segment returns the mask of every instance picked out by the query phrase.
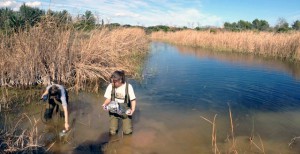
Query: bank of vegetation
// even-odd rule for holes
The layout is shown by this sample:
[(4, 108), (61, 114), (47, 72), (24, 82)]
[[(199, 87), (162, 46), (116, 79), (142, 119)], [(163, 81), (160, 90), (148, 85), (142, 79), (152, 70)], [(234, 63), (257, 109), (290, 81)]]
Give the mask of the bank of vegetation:
[(96, 25), (96, 20), (90, 11), (79, 17), (75, 20), (71, 20), (70, 16), (66, 11), (60, 12), (55, 12), (49, 11), (46, 13), (36, 8), (32, 8), (22, 5), (18, 13), (8, 9), (0, 10), (4, 26), (0, 25), (1, 30), (0, 39), (0, 75), (0, 84), (15, 87), (29, 86), (41, 81), (47, 82), (53, 80), (69, 85), (77, 90), (84, 89), (86, 85), (93, 85), (94, 89), (98, 89), (100, 80), (106, 81), (111, 73), (117, 69), (123, 69), (129, 76), (137, 76), (138, 72), (141, 67), (142, 61), (148, 50), (148, 40), (143, 29), (135, 27), (123, 28), (125, 27), (115, 27), (111, 25)]
[(279, 18), (277, 24), (272, 28), (267, 21), (256, 19), (251, 22), (241, 20), (233, 23), (225, 22), (223, 28), (209, 27), (200, 27), (198, 26), (193, 29), (185, 27), (179, 29), (163, 26), (152, 27), (151, 39), (158, 40), (172, 43), (182, 45), (206, 48), (221, 51), (238, 52), (243, 53), (258, 54), (258, 55), (275, 57), (291, 61), (300, 61), (300, 20), (297, 20), (290, 25), (283, 18)]
[(263, 32), (249, 31), (236, 32), (222, 31), (217, 31), (212, 33), (211, 31), (205, 31), (183, 30), (185, 31), (169, 32), (156, 32), (151, 34), (151, 38), (155, 40), (165, 41), (176, 44), (198, 47), (206, 48), (221, 51), (248, 53), (281, 58), (286, 60), (295, 61), (300, 61), (300, 32), (292, 31), (294, 32), (284, 33)]

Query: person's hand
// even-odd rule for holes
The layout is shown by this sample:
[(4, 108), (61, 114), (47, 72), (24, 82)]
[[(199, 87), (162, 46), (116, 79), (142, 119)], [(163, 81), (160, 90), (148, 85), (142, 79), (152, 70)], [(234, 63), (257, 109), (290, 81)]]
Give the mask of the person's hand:
[(133, 115), (134, 112), (135, 111), (130, 109), (130, 110), (131, 111), (126, 114), (130, 116)]
[(104, 104), (102, 104), (102, 106), (103, 110), (107, 111), (106, 105)]
[(40, 98), (40, 100), (43, 100), (44, 96), (43, 94)]
[(69, 129), (69, 124), (67, 123), (65, 123), (65, 130), (68, 131)]

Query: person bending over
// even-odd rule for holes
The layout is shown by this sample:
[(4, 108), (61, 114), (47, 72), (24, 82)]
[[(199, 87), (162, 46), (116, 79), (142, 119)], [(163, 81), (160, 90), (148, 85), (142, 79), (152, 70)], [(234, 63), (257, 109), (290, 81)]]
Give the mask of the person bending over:
[(67, 91), (64, 87), (64, 86), (57, 84), (53, 84), (48, 86), (47, 87), (41, 98), (43, 98), (47, 97), (48, 99), (48, 104), (46, 110), (44, 114), (44, 118), (47, 120), (51, 119), (52, 117), (53, 112), (56, 106), (56, 112), (60, 111), (59, 112), (61, 118), (64, 118), (64, 126), (66, 131), (70, 130), (69, 129), (68, 114), (68, 95)]

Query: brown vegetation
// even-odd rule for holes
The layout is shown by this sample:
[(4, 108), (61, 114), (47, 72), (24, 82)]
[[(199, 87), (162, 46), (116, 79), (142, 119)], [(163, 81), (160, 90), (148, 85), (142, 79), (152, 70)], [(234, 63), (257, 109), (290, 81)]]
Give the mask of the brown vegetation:
[(19, 32), (9, 36), (0, 36), (0, 85), (23, 86), (31, 85), (38, 80), (54, 79), (60, 82), (71, 85), (78, 90), (84, 88), (89, 83), (97, 89), (99, 84), (99, 79), (107, 80), (108, 76), (116, 69), (123, 69), (129, 75), (136, 75), (141, 65), (141, 59), (147, 54), (148, 41), (145, 33), (142, 29), (136, 28), (121, 28), (110, 30), (104, 28), (98, 29), (88, 32), (76, 31), (72, 28), (61, 27), (56, 23), (47, 18), (34, 27), (27, 30)]
[(155, 40), (160, 40), (165, 41), (176, 44), (191, 46), (207, 48), (223, 51), (229, 51), (249, 53), (257, 54), (267, 56), (272, 56), (281, 58), (285, 59), (300, 60), (300, 32), (282, 33), (260, 32), (249, 31), (237, 32), (224, 32), (220, 31), (212, 33), (209, 31), (202, 31), (186, 30), (181, 31), (173, 32), (156, 32), (151, 34), (151, 38)]
[[(43, 152), (44, 150), (43, 145), (39, 143), (39, 138), (37, 126), (38, 121), (34, 119), (33, 121), (25, 114), (24, 114), (20, 116), (22, 117), (18, 117), (19, 119), (14, 126), (11, 126), (10, 127), (11, 123), (5, 121), (4, 128), (0, 130), (0, 154), (1, 152), (10, 153), (32, 153), (38, 152), (36, 153)], [(28, 128), (24, 128), (24, 126), (21, 126), (25, 123), (30, 123), (30, 125)]]

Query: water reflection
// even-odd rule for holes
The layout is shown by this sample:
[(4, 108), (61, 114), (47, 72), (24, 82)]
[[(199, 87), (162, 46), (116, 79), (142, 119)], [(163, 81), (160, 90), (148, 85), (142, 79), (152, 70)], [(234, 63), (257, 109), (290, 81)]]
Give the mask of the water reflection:
[[(229, 103), (233, 109), (237, 109), (240, 113), (249, 112), (253, 109), (263, 111), (280, 111), (293, 110), (299, 108), (300, 93), (300, 82), (287, 73), (289, 70), (283, 62), (272, 60), (267, 60), (254, 56), (238, 54), (233, 54), (217, 52), (212, 52), (204, 50), (178, 46), (173, 46), (161, 43), (154, 43), (152, 48), (153, 52), (145, 70), (145, 79), (143, 82), (143, 93), (147, 93), (148, 98), (153, 100), (161, 105), (171, 105), (178, 108), (184, 104), (184, 107), (189, 109), (192, 108), (200, 110), (210, 110), (220, 112), (225, 112)], [(299, 66), (296, 65), (288, 68), (296, 68)]]
[(290, 62), (268, 57), (264, 57), (256, 55), (251, 54), (239, 53), (235, 53), (221, 52), (211, 51), (199, 48), (184, 46), (176, 46), (179, 52), (183, 54), (195, 56), (201, 59), (215, 59), (219, 61), (229, 62), (234, 64), (237, 65), (247, 65), (251, 67), (262, 67), (283, 72), (286, 72), (290, 74), (298, 80), (300, 80), (300, 64), (295, 62)]

